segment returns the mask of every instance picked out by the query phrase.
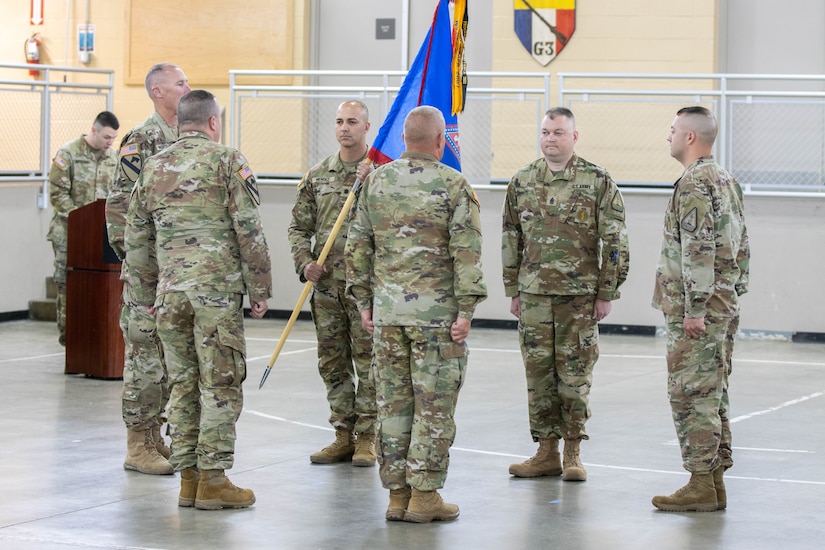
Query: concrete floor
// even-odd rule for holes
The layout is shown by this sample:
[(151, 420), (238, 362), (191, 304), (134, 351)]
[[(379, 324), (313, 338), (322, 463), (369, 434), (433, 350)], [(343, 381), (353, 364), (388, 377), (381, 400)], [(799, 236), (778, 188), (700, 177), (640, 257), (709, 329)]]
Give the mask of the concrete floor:
[(332, 441), (322, 384), (315, 368), (314, 332), (311, 322), (298, 322), (263, 390), (257, 384), (285, 323), (277, 320), (247, 321), (249, 372), (232, 481), (255, 491), (258, 502), (250, 509), (207, 512), (177, 506), (179, 476), (149, 476), (122, 469), (126, 440), (120, 412), (121, 383), (63, 374), (64, 357), (53, 323), (26, 321), (0, 322), (0, 376), (3, 382), (0, 469), (0, 548), (65, 550), (75, 548), (379, 549), (690, 548), (758, 549), (823, 547), (825, 506), (825, 345), (746, 340), (737, 342), (731, 391), (736, 464), (727, 474), (728, 510), (714, 513), (662, 513), (649, 503), (654, 494), (668, 494), (685, 483), (666, 396), (663, 337), (603, 336), (591, 402), (594, 415), (588, 425), (591, 440), (581, 445), (588, 481), (568, 484), (558, 478), (516, 479), (508, 475), (508, 465), (531, 455), (535, 449), (527, 427), (525, 383), (514, 330), (474, 329), (470, 337), (471, 354), (467, 379), (458, 403), (456, 439), (447, 483), (441, 494), (462, 509), (457, 522), (418, 525), (384, 520), (388, 492), (382, 489), (375, 468), (312, 465), (307, 456)]

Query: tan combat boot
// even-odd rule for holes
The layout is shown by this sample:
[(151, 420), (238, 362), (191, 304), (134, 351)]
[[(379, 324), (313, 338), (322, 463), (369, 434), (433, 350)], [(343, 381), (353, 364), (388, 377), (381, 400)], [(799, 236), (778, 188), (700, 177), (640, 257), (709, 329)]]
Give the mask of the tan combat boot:
[(535, 455), (524, 462), (510, 465), (509, 472), (513, 476), (525, 478), (544, 476), (557, 476), (562, 474), (562, 466), (558, 448), (559, 440), (554, 438), (539, 439), (539, 447)]
[(655, 496), (652, 500), (652, 504), (657, 508), (664, 511), (680, 512), (689, 511), (705, 512), (718, 510), (718, 505), (712, 473), (706, 474), (692, 474), (688, 483), (670, 496)]
[(408, 487), (398, 489), (394, 489), (390, 490), (390, 498), (388, 507), (385, 516), (386, 520), (391, 521), (403, 521), (411, 498), (411, 489)]
[(194, 504), (197, 509), (206, 510), (217, 510), (225, 508), (243, 508), (248, 507), (255, 503), (255, 497), (253, 491), (236, 487), (225, 475), (224, 470), (201, 470)]
[(375, 446), (375, 435), (371, 434), (359, 434), (356, 438), (352, 463), (353, 466), (368, 467), (374, 465), (376, 461)]
[(579, 453), (581, 439), (565, 440), (563, 456), (563, 468), (562, 479), (565, 481), (585, 481), (587, 474), (580, 460)]
[(155, 445), (157, 452), (167, 460), (170, 458), (171, 454), (170, 448), (166, 444), (164, 439), (161, 433), (161, 425), (156, 425), (151, 428), (152, 435)]
[(145, 474), (156, 475), (170, 475), (174, 473), (173, 468), (167, 460), (157, 452), (156, 445), (151, 433), (151, 429), (147, 429), (141, 430), (135, 430), (127, 429), (127, 455), (123, 465), (124, 469), (137, 471)]
[(717, 501), (717, 510), (726, 510), (726, 488), (724, 484), (723, 475), (725, 470), (725, 466), (719, 465), (712, 473), (712, 474)]
[(459, 515), (459, 509), (456, 505), (443, 502), (442, 498), (437, 491), (420, 491), (416, 489), (411, 489), (411, 496), (404, 519), (404, 521), (418, 523), (427, 523), (433, 521), (451, 521), (457, 519)]
[(322, 464), (328, 464), (351, 460), (355, 450), (355, 438), (352, 431), (338, 428), (336, 430), (336, 438), (334, 442), (320, 451), (313, 453), (310, 457), (311, 463)]
[(179, 507), (193, 507), (196, 498), (200, 475), (199, 471), (192, 466), (181, 471), (181, 484), (179, 496)]

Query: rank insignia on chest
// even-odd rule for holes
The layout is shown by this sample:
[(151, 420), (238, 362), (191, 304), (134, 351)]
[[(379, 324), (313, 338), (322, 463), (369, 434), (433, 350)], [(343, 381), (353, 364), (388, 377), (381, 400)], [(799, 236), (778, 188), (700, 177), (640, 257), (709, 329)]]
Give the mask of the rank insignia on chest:
[(131, 143), (122, 147), (120, 151), (120, 161), (122, 170), (126, 178), (133, 183), (136, 182), (142, 168), (142, 159), (139, 153), (138, 148), (136, 143)]

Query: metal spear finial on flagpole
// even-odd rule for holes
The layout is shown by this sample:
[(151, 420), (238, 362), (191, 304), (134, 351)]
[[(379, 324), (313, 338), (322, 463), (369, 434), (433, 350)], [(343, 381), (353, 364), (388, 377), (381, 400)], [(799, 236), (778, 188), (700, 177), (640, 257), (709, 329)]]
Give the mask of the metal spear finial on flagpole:
[[(268, 377), (275, 362), (281, 351), (292, 328), (314, 284), (312, 281), (307, 281), (295, 307), (284, 329), (260, 381), (259, 385), (259, 389), (261, 389)], [(342, 226), (350, 211), (358, 190), (362, 184), (357, 178), (334, 224), (327, 240), (315, 263), (322, 267)]]

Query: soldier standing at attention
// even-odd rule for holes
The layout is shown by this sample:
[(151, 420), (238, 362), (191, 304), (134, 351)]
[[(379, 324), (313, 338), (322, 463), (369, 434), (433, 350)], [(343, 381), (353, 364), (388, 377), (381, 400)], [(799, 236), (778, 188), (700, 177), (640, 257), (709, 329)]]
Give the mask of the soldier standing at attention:
[[(172, 474), (173, 470), (167, 459), (170, 452), (163, 439), (160, 428), (164, 421), (166, 406), (169, 398), (168, 379), (156, 330), (154, 317), (138, 306), (133, 297), (129, 274), (122, 272), (124, 286), (120, 322), (125, 344), (122, 403), (122, 414), (127, 430), (127, 452), (123, 468), (147, 474)], [(106, 215), (109, 243), (122, 262), (125, 255), (123, 240), (126, 215), (130, 196), (135, 183), (146, 160), (176, 140), (178, 136), (176, 109), (180, 98), (190, 91), (185, 74), (178, 66), (161, 62), (151, 67), (145, 79), (145, 88), (154, 105), (153, 115), (126, 134), (121, 143), (119, 170), (107, 197)]]
[(259, 196), (252, 170), (240, 152), (220, 144), (220, 108), (213, 94), (199, 89), (184, 96), (178, 105), (179, 140), (145, 163), (129, 207), (125, 239), (127, 272), (137, 304), (149, 312), (156, 311), (158, 331), (168, 366), (171, 393), (169, 415), (172, 443), (171, 465), (181, 473), (180, 506), (194, 506), (199, 509), (244, 508), (256, 502), (253, 491), (235, 487), (223, 473), (234, 465), (235, 425), (243, 406), (242, 383), (246, 376), (243, 312), (243, 293), (249, 294), (252, 318), (263, 318), (272, 289), (270, 256), (258, 214)]
[[(566, 481), (584, 481), (587, 475), (579, 457), (580, 441), (587, 438), (585, 423), (590, 416), (589, 399), (593, 369), (598, 357), (598, 323), (611, 312), (611, 301), (620, 298), (619, 288), (626, 278), (629, 266), (629, 255), (623, 200), (618, 188), (604, 169), (577, 156), (573, 149), (578, 137), (573, 113), (564, 107), (548, 110), (542, 121), (540, 140), (543, 157), (520, 169), (509, 182), (503, 210), (502, 260), (505, 295), (512, 298), (510, 312), (518, 318), (521, 351), (526, 371), (530, 428), (532, 439), (540, 444), (536, 454), (525, 462), (511, 465), (508, 472), (516, 477), (561, 476)], [(564, 461), (559, 460), (559, 438), (564, 438)]]
[(49, 171), (50, 199), (54, 212), (46, 239), (51, 241), (55, 256), (54, 267), (54, 281), (57, 287), (57, 324), (59, 333), (58, 342), (65, 347), (66, 297), (66, 276), (68, 229), (68, 216), (71, 211), (91, 203), (100, 198), (106, 198), (109, 187), (114, 179), (117, 166), (117, 153), (111, 149), (119, 128), (119, 122), (115, 115), (107, 110), (98, 114), (94, 121), (90, 132), (63, 145), (56, 153)]
[(459, 172), (441, 163), (445, 142), (445, 122), (440, 110), (425, 105), (411, 110), (405, 121), (403, 138), (407, 149), (399, 159), (375, 170), (367, 179), (360, 195), (355, 219), (350, 224), (347, 246), (347, 293), (356, 299), (364, 328), (373, 335), (374, 359), (379, 428), (379, 472), (383, 486), (390, 491), (386, 520), (423, 523), (435, 520), (453, 521), (460, 514), (457, 505), (444, 503), (437, 490), (444, 486), (455, 429), (454, 414), (467, 363), (467, 338), (475, 308), (487, 295), (481, 267), (481, 234), (479, 204), (471, 187)]
[(316, 261), (351, 190), (356, 179), (363, 181), (373, 168), (365, 161), (369, 148), (365, 140), (370, 126), (367, 106), (362, 101), (347, 101), (338, 106), (335, 125), (339, 151), (323, 160), (308, 171), (299, 185), (288, 234), (296, 269), (302, 282), (310, 281), (314, 283), (311, 301), (311, 309), (318, 342), (318, 370), (324, 382), (331, 414), (329, 420), (336, 433), (335, 442), (310, 456), (312, 463), (327, 464), (350, 460), (354, 466), (372, 466), (375, 462), (375, 420), (376, 412), (374, 380), (371, 375), (372, 337), (362, 328), (360, 315), (353, 299), (345, 296), (346, 278), (344, 259), (347, 225), (343, 225), (323, 266), (319, 266)]
[(667, 333), (668, 392), (675, 426), (681, 449), (683, 467), (692, 474), (689, 482), (670, 496), (655, 496), (651, 501), (656, 508), (666, 511), (712, 511), (726, 509), (727, 500), (722, 473), (733, 465), (728, 390), (734, 340), (739, 324), (739, 296), (748, 291), (750, 249), (744, 215), (743, 194), (737, 181), (713, 159), (712, 151), (718, 128), (716, 119), (707, 108), (696, 106), (682, 108), (677, 113), (668, 138), (671, 155), (686, 168), (675, 186), (666, 211), (661, 254), (656, 274), (653, 306), (664, 313)]

